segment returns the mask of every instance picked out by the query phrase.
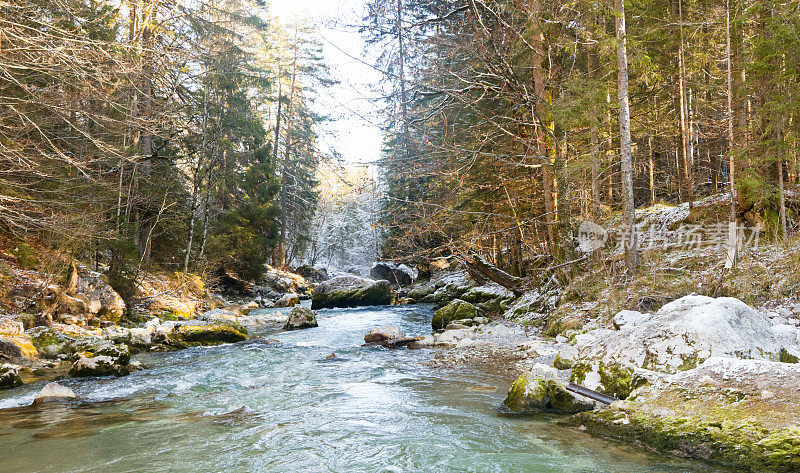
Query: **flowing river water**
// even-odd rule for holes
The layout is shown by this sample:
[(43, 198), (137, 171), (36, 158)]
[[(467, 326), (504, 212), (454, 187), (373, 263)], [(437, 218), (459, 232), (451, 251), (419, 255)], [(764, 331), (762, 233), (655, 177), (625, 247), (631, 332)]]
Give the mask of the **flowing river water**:
[[(395, 350), (362, 346), (364, 332), (383, 324), (400, 326), (407, 335), (429, 333), (430, 311), (419, 307), (376, 307), (319, 311), (320, 327), (296, 332), (262, 331), (260, 341), (174, 352), (137, 355), (148, 368), (123, 378), (62, 380), (80, 396), (81, 403), (27, 408), (41, 385), (32, 385), (0, 393), (0, 472), (302, 472), (607, 472), (611, 473), (723, 471), (705, 464), (652, 455), (624, 445), (600, 440), (578, 431), (557, 426), (553, 416), (512, 416), (499, 409), (510, 381), (509, 376), (465, 368), (441, 369), (422, 364), (432, 355), (428, 350)], [(333, 352), (338, 359), (325, 360)]]

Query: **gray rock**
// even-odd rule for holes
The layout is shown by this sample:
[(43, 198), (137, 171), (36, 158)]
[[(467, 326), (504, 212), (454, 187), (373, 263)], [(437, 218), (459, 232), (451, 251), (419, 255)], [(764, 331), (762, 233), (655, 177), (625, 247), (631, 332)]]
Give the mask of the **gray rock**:
[(389, 305), (392, 300), (392, 293), (390, 281), (377, 281), (356, 276), (339, 276), (319, 284), (312, 297), (312, 309), (380, 305)]
[(390, 340), (403, 338), (403, 332), (397, 327), (384, 325), (378, 328), (370, 330), (364, 337), (365, 343), (381, 343)]
[(376, 280), (386, 280), (395, 285), (400, 286), (407, 286), (413, 283), (413, 273), (409, 267), (405, 265), (398, 266), (390, 262), (375, 262), (370, 271), (370, 277)]
[(51, 402), (68, 401), (73, 400), (77, 398), (76, 394), (69, 388), (61, 385), (55, 382), (50, 382), (38, 393), (33, 402), (34, 405)]
[(294, 307), (290, 313), (287, 321), (283, 328), (286, 330), (293, 330), (317, 327), (318, 325), (316, 318), (316, 314), (311, 310), (303, 307)]
[(74, 377), (86, 377), (117, 376), (123, 376), (128, 374), (129, 370), (126, 365), (122, 365), (115, 362), (114, 358), (108, 356), (101, 355), (92, 357), (81, 357), (75, 362), (70, 370), (70, 375)]

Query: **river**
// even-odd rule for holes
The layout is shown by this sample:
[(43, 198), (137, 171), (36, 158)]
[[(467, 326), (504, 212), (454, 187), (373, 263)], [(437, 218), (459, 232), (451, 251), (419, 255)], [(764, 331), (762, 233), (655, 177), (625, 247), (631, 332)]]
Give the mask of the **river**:
[[(430, 356), (429, 350), (393, 350), (362, 346), (364, 332), (381, 324), (398, 325), (409, 335), (429, 333), (430, 311), (420, 306), (319, 310), (320, 327), (296, 332), (263, 331), (261, 341), (136, 356), (149, 368), (123, 378), (63, 380), (83, 400), (77, 404), (28, 407), (41, 384), (0, 392), (0, 444), (0, 472), (25, 472), (283, 472), (533, 472), (537, 473), (586, 472), (630, 473), (647, 472), (713, 472), (724, 471), (702, 463), (657, 456), (556, 425), (553, 416), (512, 416), (499, 409), (511, 379), (504, 375), (464, 368), (444, 369), (423, 365)], [(337, 359), (325, 360), (333, 352)]]

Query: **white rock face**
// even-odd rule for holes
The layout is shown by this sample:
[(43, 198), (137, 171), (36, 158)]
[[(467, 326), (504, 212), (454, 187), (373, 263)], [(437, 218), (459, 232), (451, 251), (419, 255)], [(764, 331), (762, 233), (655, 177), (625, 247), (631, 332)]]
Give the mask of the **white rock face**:
[(61, 385), (55, 382), (50, 382), (38, 393), (33, 402), (33, 404), (38, 404), (57, 401), (68, 401), (76, 398), (75, 393), (69, 388)]
[(650, 314), (645, 314), (637, 311), (623, 310), (614, 316), (613, 321), (616, 328), (620, 329), (624, 327), (630, 328), (636, 325), (650, 320), (651, 316)]
[[(690, 369), (713, 357), (730, 357), (743, 359), (778, 360), (782, 349), (795, 352), (797, 339), (791, 345), (789, 333), (775, 334), (771, 320), (765, 314), (757, 311), (735, 298), (715, 298), (691, 295), (666, 304), (652, 317), (627, 311), (619, 319), (630, 321), (622, 325), (619, 331), (607, 330), (597, 330), (575, 337), (580, 359), (616, 363), (669, 373)], [(633, 319), (641, 320), (636, 324)]]

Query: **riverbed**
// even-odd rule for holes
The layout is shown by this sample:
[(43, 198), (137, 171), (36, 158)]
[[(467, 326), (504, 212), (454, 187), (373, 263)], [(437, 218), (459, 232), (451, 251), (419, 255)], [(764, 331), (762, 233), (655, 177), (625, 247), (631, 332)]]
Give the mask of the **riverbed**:
[(556, 416), (514, 416), (503, 411), (502, 404), (511, 376), (465, 367), (444, 369), (429, 366), (430, 351), (362, 346), (364, 332), (383, 324), (399, 326), (409, 336), (429, 333), (430, 311), (426, 308), (402, 306), (319, 310), (319, 328), (289, 332), (266, 328), (252, 333), (254, 339), (240, 344), (194, 348), (176, 352), (140, 354), (136, 357), (148, 368), (123, 378), (63, 380), (82, 400), (75, 404), (28, 407), (41, 384), (0, 392), (0, 466), (1, 472), (244, 472), (265, 471), (288, 472), (532, 472), (539, 473), (584, 472), (711, 472), (728, 471), (701, 463), (652, 455), (635, 448), (594, 438), (579, 431), (558, 426)]

